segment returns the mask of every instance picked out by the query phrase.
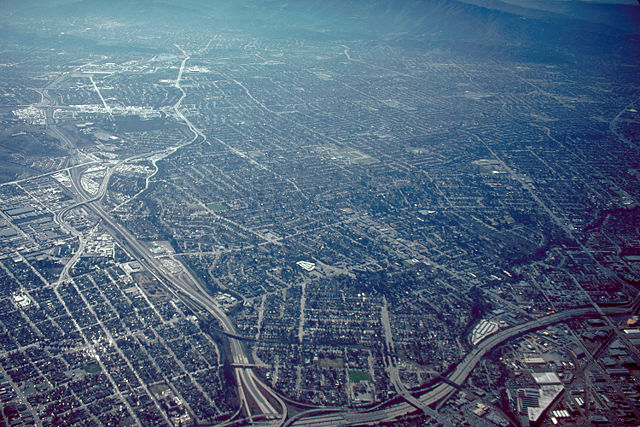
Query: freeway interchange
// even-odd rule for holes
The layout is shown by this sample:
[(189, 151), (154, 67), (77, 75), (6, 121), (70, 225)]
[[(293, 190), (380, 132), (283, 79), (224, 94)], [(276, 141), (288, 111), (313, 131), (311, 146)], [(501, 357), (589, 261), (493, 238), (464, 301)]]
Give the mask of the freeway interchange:
[[(243, 343), (242, 335), (237, 332), (235, 325), (193, 274), (186, 267), (181, 273), (175, 274), (166, 271), (159, 260), (128, 230), (114, 219), (101, 202), (107, 191), (112, 174), (125, 163), (140, 160), (150, 160), (154, 167), (154, 172), (146, 178), (144, 191), (149, 187), (149, 179), (158, 172), (157, 161), (196, 141), (205, 142), (207, 138), (178, 109), (185, 95), (180, 83), (181, 74), (189, 57), (180, 49), (184, 55), (175, 85), (182, 95), (173, 108), (177, 118), (184, 122), (193, 135), (181, 144), (149, 153), (134, 155), (117, 161), (104, 163), (106, 171), (96, 192), (89, 194), (82, 186), (82, 176), (85, 169), (100, 162), (92, 162), (67, 168), (76, 198), (75, 203), (54, 213), (55, 221), (65, 230), (78, 238), (80, 247), (64, 267), (57, 283), (68, 281), (70, 269), (83, 253), (85, 243), (82, 234), (66, 223), (64, 217), (69, 211), (83, 206), (101, 219), (103, 225), (116, 241), (147, 270), (167, 287), (168, 291), (186, 304), (214, 318), (220, 324), (220, 329), (228, 338), (238, 395), (241, 405), (236, 418), (229, 420), (227, 424), (263, 422), (279, 425), (334, 425), (339, 424), (362, 425), (391, 420), (419, 410), (446, 425), (448, 421), (431, 407), (451, 395), (457, 386), (462, 385), (483, 357), (494, 348), (514, 337), (545, 326), (584, 316), (633, 313), (638, 307), (638, 297), (631, 303), (614, 307), (601, 308), (597, 305), (559, 311), (503, 330), (484, 339), (456, 365), (455, 369), (444, 379), (430, 386), (428, 390), (421, 392), (410, 392), (402, 382), (393, 356), (386, 356), (387, 369), (395, 392), (403, 400), (399, 403), (378, 406), (374, 409), (365, 411), (343, 408), (320, 408), (304, 411), (290, 417), (288, 404), (255, 374)], [(388, 337), (388, 345), (392, 348), (392, 340)], [(391, 337), (391, 332), (387, 325), (386, 331)]]
[[(546, 316), (523, 323), (501, 331), (484, 339), (469, 353), (465, 357), (446, 378), (431, 386), (429, 390), (417, 396), (405, 392), (400, 394), (406, 401), (375, 410), (363, 412), (357, 412), (349, 410), (328, 412), (320, 410), (312, 410), (302, 413), (288, 421), (286, 425), (307, 426), (355, 425), (364, 425), (376, 422), (389, 421), (412, 412), (423, 406), (430, 409), (430, 405), (436, 404), (457, 389), (453, 384), (461, 386), (476, 366), (484, 356), (494, 348), (519, 335), (557, 323), (581, 317), (597, 315), (598, 311), (593, 307), (582, 307), (550, 314)], [(635, 313), (640, 306), (640, 294), (632, 301), (622, 306), (602, 308), (603, 312), (609, 315)], [(438, 415), (426, 410), (426, 415)]]
[[(189, 306), (194, 306), (210, 315), (218, 321), (223, 332), (229, 336), (238, 336), (233, 323), (202, 287), (198, 280), (188, 272), (170, 276), (162, 269), (159, 261), (150, 254), (149, 250), (134, 237), (128, 230), (113, 219), (99, 202), (105, 195), (112, 175), (122, 164), (143, 158), (151, 160), (157, 170), (156, 161), (173, 153), (199, 139), (206, 139), (182, 113), (179, 108), (185, 93), (180, 84), (182, 74), (189, 57), (183, 50), (178, 47), (184, 55), (174, 86), (181, 91), (181, 96), (173, 107), (176, 116), (185, 123), (193, 135), (191, 139), (177, 146), (141, 155), (136, 155), (120, 160), (114, 164), (108, 162), (106, 172), (98, 189), (94, 194), (87, 193), (82, 184), (83, 166), (68, 168), (73, 190), (76, 194), (77, 202), (55, 213), (54, 220), (65, 230), (78, 238), (80, 245), (76, 253), (66, 264), (58, 280), (58, 284), (68, 279), (70, 269), (77, 261), (83, 252), (85, 243), (82, 235), (63, 219), (70, 210), (83, 206), (99, 217), (105, 227), (120, 245), (163, 284), (176, 297), (181, 299)], [(230, 344), (232, 363), (242, 410), (246, 419), (252, 421), (256, 407), (259, 412), (258, 418), (279, 419), (282, 424), (287, 417), (287, 408), (284, 402), (261, 381), (248, 366), (249, 362), (241, 342), (237, 339), (231, 339)], [(149, 177), (147, 177), (145, 188), (149, 187)], [(102, 102), (107, 105), (101, 95)]]
[[(264, 422), (276, 425), (301, 425), (326, 426), (342, 424), (359, 425), (392, 420), (418, 410), (437, 418), (439, 414), (430, 407), (446, 398), (456, 389), (454, 385), (462, 385), (482, 358), (494, 348), (519, 335), (554, 324), (577, 318), (602, 314), (611, 315), (634, 313), (640, 305), (640, 296), (626, 304), (601, 308), (589, 306), (560, 311), (502, 330), (484, 339), (471, 351), (464, 358), (446, 378), (432, 385), (424, 392), (408, 392), (396, 374), (392, 379), (396, 391), (404, 401), (386, 406), (380, 405), (374, 410), (357, 410), (342, 408), (320, 408), (303, 411), (289, 418), (287, 404), (280, 397), (255, 375), (242, 343), (241, 335), (237, 333), (234, 324), (192, 274), (187, 270), (179, 274), (169, 274), (162, 268), (158, 259), (125, 228), (112, 218), (100, 203), (100, 199), (104, 196), (110, 176), (115, 168), (111, 168), (105, 177), (97, 195), (89, 195), (84, 192), (80, 182), (81, 174), (77, 169), (72, 169), (71, 177), (79, 198), (83, 200), (57, 213), (56, 218), (63, 226), (64, 216), (71, 209), (84, 206), (97, 215), (114, 238), (142, 265), (166, 286), (171, 293), (191, 307), (195, 307), (209, 314), (219, 322), (220, 328), (229, 338), (235, 377), (243, 416), (239, 419), (231, 420), (226, 424)], [(63, 281), (74, 260), (73, 258), (66, 267), (61, 277)], [(394, 366), (393, 357), (389, 356), (389, 365)]]
[[(163, 283), (174, 296), (181, 299), (189, 306), (194, 306), (210, 315), (218, 321), (223, 332), (229, 336), (238, 336), (233, 323), (206, 291), (202, 288), (197, 279), (187, 272), (179, 275), (167, 275), (158, 260), (152, 256), (148, 249), (133, 236), (129, 231), (114, 220), (99, 202), (105, 193), (114, 168), (110, 168), (104, 178), (97, 195), (87, 195), (80, 182), (82, 174), (76, 169), (72, 170), (71, 176), (74, 188), (82, 200), (64, 209), (56, 214), (56, 220), (64, 227), (64, 215), (72, 209), (84, 206), (100, 218), (104, 226), (121, 246), (162, 283)], [(258, 418), (277, 419), (283, 422), (287, 415), (287, 409), (282, 399), (273, 392), (246, 366), (250, 363), (240, 340), (231, 338), (230, 346), (239, 396), (246, 419), (251, 420), (255, 414), (253, 408), (257, 407), (259, 411)], [(71, 267), (78, 258), (74, 256), (65, 267), (59, 281), (65, 280)], [(82, 245), (78, 251), (78, 256), (82, 251)], [(66, 224), (67, 230), (72, 228)]]
[[(196, 307), (216, 319), (224, 333), (231, 338), (238, 335), (232, 322), (191, 273), (187, 271), (180, 274), (170, 275), (163, 270), (159, 261), (151, 255), (148, 249), (106, 211), (99, 201), (105, 196), (112, 175), (118, 168), (127, 162), (143, 159), (150, 160), (156, 169), (146, 180), (145, 189), (149, 187), (149, 180), (157, 171), (157, 161), (199, 140), (205, 141), (206, 137), (184, 116), (179, 107), (186, 94), (180, 84), (185, 65), (190, 57), (177, 45), (183, 56), (174, 86), (182, 94), (172, 108), (177, 118), (184, 122), (193, 135), (191, 139), (174, 146), (148, 153), (133, 155), (115, 162), (105, 162), (106, 171), (98, 189), (92, 194), (88, 193), (82, 185), (82, 176), (87, 164), (67, 168), (76, 202), (54, 213), (54, 220), (63, 229), (78, 239), (79, 246), (75, 254), (65, 265), (57, 281), (58, 285), (69, 279), (69, 271), (82, 255), (85, 245), (84, 236), (65, 221), (65, 215), (75, 208), (84, 207), (100, 218), (105, 228), (121, 246), (125, 250), (162, 283), (166, 286), (169, 292), (184, 302), (187, 306)], [(241, 341), (237, 339), (230, 339), (231, 358), (241, 406), (240, 411), (250, 423), (255, 415), (259, 419), (278, 420), (281, 425), (287, 417), (287, 408), (283, 400), (269, 389), (253, 372)], [(69, 140), (52, 122), (52, 117), (47, 117), (47, 121), (62, 140)], [(90, 81), (98, 93), (103, 104), (108, 109), (107, 103), (100, 93), (91, 74)], [(45, 89), (41, 93), (43, 105), (48, 95)], [(62, 75), (52, 86), (64, 78)], [(91, 166), (100, 162), (90, 162)]]
[[(106, 172), (97, 190), (90, 194), (83, 188), (82, 177), (87, 164), (64, 169), (69, 173), (76, 198), (75, 203), (54, 213), (55, 222), (79, 240), (79, 247), (73, 257), (68, 261), (58, 279), (58, 285), (69, 279), (69, 271), (80, 257), (85, 247), (84, 237), (65, 221), (65, 215), (71, 210), (82, 206), (97, 216), (116, 242), (145, 269), (167, 288), (168, 292), (207, 317), (216, 319), (220, 330), (229, 338), (229, 348), (240, 407), (236, 415), (226, 424), (259, 423), (264, 422), (283, 425), (308, 425), (365, 424), (393, 420), (404, 415), (420, 411), (444, 424), (448, 422), (432, 406), (447, 399), (469, 376), (484, 356), (494, 348), (519, 335), (556, 323), (585, 316), (632, 313), (637, 310), (638, 298), (629, 304), (601, 309), (598, 305), (561, 310), (503, 330), (484, 339), (465, 356), (448, 375), (425, 390), (411, 392), (401, 380), (395, 355), (385, 355), (384, 364), (399, 403), (380, 404), (369, 410), (359, 410), (340, 407), (324, 407), (301, 412), (291, 416), (288, 405), (277, 393), (261, 381), (255, 373), (241, 334), (237, 331), (234, 323), (209, 294), (199, 279), (186, 268), (178, 273), (167, 272), (159, 259), (153, 256), (145, 245), (113, 217), (102, 200), (106, 193), (112, 174), (125, 163), (147, 159), (153, 166), (155, 171), (146, 177), (144, 188), (125, 204), (149, 188), (149, 181), (158, 171), (157, 161), (195, 142), (208, 142), (206, 137), (180, 109), (186, 94), (180, 82), (190, 56), (177, 45), (182, 54), (178, 74), (172, 87), (181, 93), (170, 109), (176, 119), (184, 123), (192, 134), (179, 144), (163, 149), (135, 155), (103, 163)], [(571, 231), (536, 194), (526, 180), (502, 160), (499, 153), (494, 151), (475, 134), (470, 134), (487, 149), (514, 182), (518, 182), (537, 204), (570, 237)], [(241, 159), (281, 180), (281, 175), (226, 142), (210, 135), (210, 141), (222, 146)], [(254, 97), (241, 81), (230, 78), (251, 101), (270, 114), (274, 112)], [(236, 224), (240, 230), (250, 232), (270, 244), (280, 239)], [(393, 348), (388, 311), (384, 319), (388, 348)], [(107, 99), (103, 97), (94, 79), (90, 77), (92, 85), (111, 118)], [(71, 142), (53, 125), (51, 130), (71, 147)], [(284, 179), (297, 192), (306, 197), (294, 180)], [(301, 343), (305, 317), (301, 312), (299, 326)], [(443, 266), (424, 258), (427, 265), (443, 270)], [(343, 54), (352, 61), (346, 48)], [(216, 220), (222, 216), (210, 212)], [(591, 257), (598, 266), (602, 267), (596, 259)], [(588, 255), (589, 250), (582, 248)]]

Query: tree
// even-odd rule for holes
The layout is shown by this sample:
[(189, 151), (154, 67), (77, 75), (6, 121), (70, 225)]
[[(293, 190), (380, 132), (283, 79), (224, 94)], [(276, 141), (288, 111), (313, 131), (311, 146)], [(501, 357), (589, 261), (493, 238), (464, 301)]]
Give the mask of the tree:
[(482, 318), (485, 313), (490, 309), (490, 302), (485, 298), (481, 289), (474, 285), (469, 291), (469, 297), (471, 301), (471, 313), (472, 321)]

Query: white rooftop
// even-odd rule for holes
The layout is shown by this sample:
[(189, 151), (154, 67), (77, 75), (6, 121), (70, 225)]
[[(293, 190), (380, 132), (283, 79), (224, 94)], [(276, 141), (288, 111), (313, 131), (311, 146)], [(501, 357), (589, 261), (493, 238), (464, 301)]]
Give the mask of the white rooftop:
[(303, 269), (310, 272), (311, 270), (312, 272), (315, 268), (315, 264), (311, 262), (305, 261), (298, 261), (296, 264)]
[(549, 384), (562, 384), (562, 382), (559, 378), (555, 372), (533, 372), (531, 374), (536, 383), (540, 385)]

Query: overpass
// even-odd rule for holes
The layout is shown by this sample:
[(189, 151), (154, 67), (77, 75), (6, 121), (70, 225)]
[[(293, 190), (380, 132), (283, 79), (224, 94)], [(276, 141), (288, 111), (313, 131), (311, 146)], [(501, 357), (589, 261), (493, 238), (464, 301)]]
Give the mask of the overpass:
[[(358, 412), (353, 410), (345, 409), (332, 411), (315, 409), (303, 412), (287, 421), (286, 426), (331, 426), (340, 424), (363, 425), (388, 421), (415, 411), (439, 402), (462, 385), (475, 367), (487, 353), (499, 345), (517, 336), (554, 324), (581, 317), (599, 315), (599, 310), (592, 306), (587, 306), (558, 312), (511, 327), (488, 337), (477, 345), (456, 367), (446, 378), (441, 378), (440, 382), (431, 386), (429, 390), (417, 396), (403, 391), (398, 394), (406, 400), (381, 409)], [(602, 312), (607, 315), (634, 313), (640, 308), (640, 294), (633, 300), (625, 305), (605, 307), (601, 308)], [(431, 415), (428, 411), (424, 413)]]

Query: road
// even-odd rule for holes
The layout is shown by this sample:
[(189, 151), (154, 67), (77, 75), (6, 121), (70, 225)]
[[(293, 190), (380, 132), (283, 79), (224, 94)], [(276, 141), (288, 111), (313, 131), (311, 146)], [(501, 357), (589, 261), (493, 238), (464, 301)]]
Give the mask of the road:
[(391, 325), (386, 297), (384, 297), (381, 313), (381, 321), (383, 325), (385, 334), (385, 342), (389, 353), (385, 356), (386, 365), (386, 369), (392, 384), (397, 394), (412, 406), (420, 410), (424, 413), (438, 420), (443, 426), (451, 426), (448, 421), (434, 410), (415, 397), (409, 392), (404, 384), (400, 379), (399, 370), (396, 363), (397, 359), (393, 339)]
[[(246, 419), (250, 422), (255, 417), (270, 420), (282, 425), (287, 415), (287, 408), (284, 402), (261, 381), (256, 376), (252, 369), (245, 367), (250, 363), (240, 340), (231, 337), (239, 336), (232, 322), (195, 278), (186, 269), (183, 273), (174, 275), (165, 272), (160, 261), (152, 256), (151, 252), (126, 229), (113, 219), (100, 202), (106, 193), (111, 176), (118, 167), (126, 162), (143, 158), (157, 159), (158, 155), (169, 155), (205, 136), (183, 115), (179, 108), (182, 101), (186, 94), (179, 84), (189, 56), (179, 47), (184, 56), (175, 85), (183, 94), (173, 107), (176, 114), (187, 126), (193, 134), (193, 138), (179, 145), (154, 152), (142, 154), (123, 159), (109, 166), (98, 191), (94, 194), (88, 194), (81, 185), (82, 167), (69, 168), (69, 172), (78, 202), (55, 213), (55, 221), (63, 228), (79, 238), (80, 246), (76, 254), (65, 266), (57, 283), (61, 283), (68, 277), (68, 273), (81, 254), (84, 246), (84, 238), (80, 233), (64, 221), (65, 214), (75, 208), (83, 206), (99, 217), (106, 229), (121, 246), (162, 283), (167, 286), (170, 292), (190, 306), (196, 306), (216, 319), (225, 333), (230, 337), (230, 346), (239, 396)], [(68, 139), (56, 128), (62, 141)]]
[(113, 117), (111, 109), (106, 102), (95, 81), (92, 74), (90, 74), (89, 77), (92, 84), (99, 97), (110, 117)]
[[(447, 397), (455, 388), (452, 384), (462, 385), (480, 360), (495, 347), (518, 335), (548, 325), (587, 315), (603, 315), (625, 313), (637, 308), (637, 300), (632, 306), (606, 307), (593, 306), (563, 311), (530, 321), (499, 332), (485, 339), (464, 358), (447, 378), (451, 385), (444, 381), (419, 396), (410, 393), (400, 379), (393, 351), (393, 344), (387, 312), (383, 318), (388, 347), (391, 355), (387, 357), (388, 369), (392, 383), (398, 394), (406, 401), (383, 409), (366, 412), (358, 412), (346, 409), (339, 409), (330, 413), (305, 412), (286, 423), (294, 425), (334, 425), (339, 423), (366, 424), (393, 419), (419, 408), (429, 415), (438, 416), (429, 406)], [(80, 183), (82, 167), (70, 169), (73, 184), (78, 196), (79, 202), (56, 213), (56, 221), (64, 228), (80, 238), (80, 246), (76, 254), (64, 268), (58, 282), (67, 279), (69, 270), (82, 252), (84, 245), (83, 237), (64, 222), (64, 216), (69, 210), (83, 205), (98, 216), (117, 242), (171, 290), (172, 294), (208, 313), (218, 321), (222, 330), (229, 336), (238, 335), (234, 325), (198, 281), (188, 271), (175, 275), (165, 272), (161, 264), (137, 238), (113, 219), (100, 202), (106, 192), (112, 172), (125, 161), (157, 155), (160, 151), (136, 156), (122, 160), (108, 169), (97, 193), (93, 196), (86, 193)], [(247, 367), (250, 363), (241, 340), (230, 338), (230, 346), (239, 396), (247, 419), (260, 418), (277, 418), (282, 424), (286, 420), (287, 412), (285, 403), (256, 377), (252, 369)], [(187, 62), (190, 58), (181, 48), (176, 46), (184, 55), (174, 86), (183, 94), (173, 107), (176, 116), (184, 122), (193, 134), (193, 138), (183, 144), (161, 151), (168, 155), (187, 145), (206, 137), (180, 112), (180, 105), (186, 94), (180, 83)], [(553, 221), (571, 237), (572, 231), (533, 191), (531, 187), (513, 170), (508, 167), (496, 154), (492, 152), (514, 179), (520, 182)], [(53, 124), (49, 127), (65, 144), (74, 145)], [(146, 179), (145, 190), (148, 186), (149, 180), (158, 170), (153, 159), (154, 173)], [(244, 154), (219, 141), (236, 154), (246, 158)], [(345, 57), (353, 61), (345, 47)], [(237, 80), (249, 97), (254, 98)], [(104, 103), (99, 91), (91, 77), (93, 84)], [(298, 333), (301, 338), (303, 330), (301, 326)], [(490, 152), (491, 146), (485, 145)]]
[[(479, 343), (457, 366), (452, 373), (447, 376), (447, 380), (452, 384), (462, 385), (475, 367), (486, 354), (499, 345), (521, 334), (553, 324), (579, 317), (598, 315), (598, 310), (594, 307), (585, 307), (567, 310), (555, 313), (511, 327), (488, 337)], [(303, 426), (330, 426), (342, 424), (357, 425), (363, 425), (391, 420), (395, 418), (416, 411), (416, 406), (406, 402), (402, 402), (383, 409), (366, 412), (358, 412), (347, 410), (338, 411), (328, 414), (313, 410), (301, 413), (287, 422), (286, 425)], [(417, 397), (421, 405), (427, 406), (436, 403), (457, 389), (454, 386), (443, 381), (425, 393)], [(619, 306), (601, 308), (608, 315), (632, 313), (636, 312), (640, 306), (640, 296), (637, 296), (631, 303)], [(402, 393), (402, 397), (407, 397)]]
[[(65, 209), (66, 210), (82, 205), (101, 218), (105, 227), (117, 242), (153, 274), (161, 282), (171, 287), (172, 293), (182, 300), (186, 299), (190, 305), (195, 305), (205, 311), (218, 320), (223, 331), (229, 335), (239, 335), (231, 321), (194, 277), (187, 271), (177, 275), (170, 275), (163, 269), (160, 261), (152, 256), (151, 252), (126, 229), (113, 219), (99, 202), (106, 191), (108, 180), (111, 174), (107, 173), (98, 193), (94, 196)], [(248, 418), (252, 419), (252, 406), (257, 406), (261, 415), (271, 418), (285, 419), (286, 415), (286, 405), (274, 393), (269, 395), (281, 405), (279, 410), (274, 407), (269, 399), (261, 389), (270, 390), (255, 375), (251, 369), (244, 368), (249, 362), (240, 340), (230, 338), (230, 345), (233, 364), (237, 365), (235, 372), (239, 395)], [(73, 173), (72, 179), (75, 189), (80, 193), (80, 197), (86, 197), (86, 193), (82, 189), (80, 182), (81, 173)], [(254, 405), (249, 404), (248, 395)]]

